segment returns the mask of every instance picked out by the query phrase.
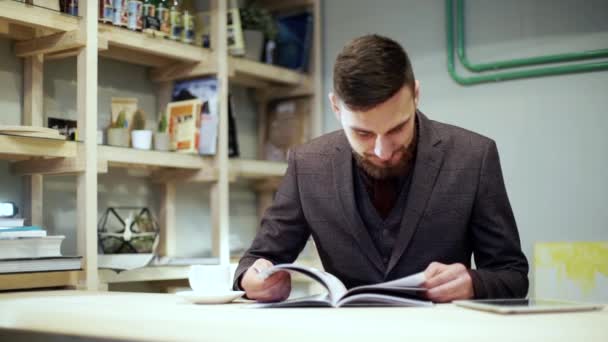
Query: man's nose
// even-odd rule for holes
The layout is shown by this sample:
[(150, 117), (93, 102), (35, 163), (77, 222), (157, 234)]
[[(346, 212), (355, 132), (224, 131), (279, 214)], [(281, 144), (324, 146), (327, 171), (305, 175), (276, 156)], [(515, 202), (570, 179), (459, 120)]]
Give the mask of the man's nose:
[(379, 158), (384, 161), (386, 161), (390, 159), (393, 153), (391, 145), (389, 141), (385, 138), (381, 136), (378, 136), (375, 143), (374, 154)]

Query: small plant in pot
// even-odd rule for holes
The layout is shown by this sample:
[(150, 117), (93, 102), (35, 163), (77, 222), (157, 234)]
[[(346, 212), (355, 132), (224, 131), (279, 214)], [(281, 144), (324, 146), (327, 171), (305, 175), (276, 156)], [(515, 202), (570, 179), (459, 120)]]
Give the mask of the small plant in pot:
[(117, 117), (116, 121), (112, 122), (110, 126), (107, 131), (107, 139), (108, 145), (114, 146), (125, 147), (129, 147), (129, 130), (127, 126), (126, 115), (125, 111), (121, 111)]
[[(268, 10), (257, 5), (251, 0), (246, 7), (241, 10), (241, 22), (243, 30), (243, 36), (245, 43), (245, 58), (258, 61), (262, 60), (262, 55), (265, 55), (264, 62), (272, 64), (272, 57), (274, 48), (276, 45), (275, 41), (277, 34), (277, 28), (275, 20)], [(265, 53), (262, 52), (265, 48)]]
[(155, 150), (162, 151), (169, 151), (170, 147), (170, 140), (168, 132), (168, 124), (166, 115), (159, 113), (160, 118), (158, 124), (157, 132), (155, 132), (154, 137), (154, 146)]
[(142, 110), (138, 109), (135, 113), (133, 117), (132, 129), (131, 134), (132, 146), (137, 149), (147, 150), (151, 150), (152, 140), (152, 131), (145, 129), (146, 124), (145, 119), (145, 115)]

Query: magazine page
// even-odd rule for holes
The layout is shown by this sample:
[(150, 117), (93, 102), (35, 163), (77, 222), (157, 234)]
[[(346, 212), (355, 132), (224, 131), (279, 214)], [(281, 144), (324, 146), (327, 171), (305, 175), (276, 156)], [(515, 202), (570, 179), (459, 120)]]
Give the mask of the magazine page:
[(365, 285), (352, 288), (344, 295), (349, 296), (359, 293), (370, 292), (374, 292), (377, 290), (389, 290), (393, 293), (400, 292), (406, 295), (415, 295), (426, 290), (422, 285), (425, 281), (425, 277), (423, 272), (422, 272), (394, 280), (372, 285)]
[(283, 301), (279, 302), (261, 303), (256, 303), (249, 306), (252, 308), (285, 308), (308, 307), (332, 307), (329, 297), (328, 293), (323, 293), (309, 296), (290, 299)]
[(407, 298), (383, 294), (371, 293), (359, 293), (359, 294), (348, 296), (337, 303), (337, 307), (346, 307), (361, 306), (365, 307), (378, 306), (401, 306), (399, 307), (408, 306), (433, 306), (433, 302), (412, 298)]
[(318, 282), (328, 290), (328, 299), (332, 306), (336, 304), (338, 300), (346, 294), (347, 290), (343, 283), (338, 278), (331, 274), (314, 268), (295, 264), (278, 264), (262, 272), (262, 276), (267, 277), (274, 273), (282, 270), (296, 272), (304, 275)]

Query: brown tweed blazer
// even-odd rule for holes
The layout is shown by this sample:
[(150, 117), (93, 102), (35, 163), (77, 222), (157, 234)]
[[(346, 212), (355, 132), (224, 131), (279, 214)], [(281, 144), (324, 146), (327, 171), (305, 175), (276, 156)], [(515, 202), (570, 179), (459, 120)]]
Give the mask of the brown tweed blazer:
[(521, 250), (518, 232), (505, 187), (495, 141), (460, 128), (430, 120), (422, 112), (417, 112), (419, 128), (418, 145), (412, 182), (398, 237), (388, 265), (384, 265), (360, 217), (355, 204), (352, 165), (353, 161), (351, 149), (343, 131), (329, 133), (293, 150), (290, 154), (287, 171), (270, 208), (265, 212), (260, 229), (251, 246), (241, 259), (235, 274), (235, 288), (246, 269), (258, 258), (265, 258), (276, 264), (294, 261), (312, 235), (325, 270), (337, 276), (348, 287), (387, 281), (422, 271), (433, 261), (449, 264), (460, 263), (470, 267), (472, 254), (475, 260), (476, 269), (471, 271), (476, 298), (524, 297), (528, 290), (528, 263)]

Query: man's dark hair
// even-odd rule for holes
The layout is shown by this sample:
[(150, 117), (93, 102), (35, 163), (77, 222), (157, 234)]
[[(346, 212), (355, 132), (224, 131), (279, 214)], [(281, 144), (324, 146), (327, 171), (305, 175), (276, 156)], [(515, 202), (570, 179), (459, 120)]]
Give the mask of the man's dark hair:
[(357, 37), (347, 44), (336, 58), (333, 73), (333, 85), (335, 94), (342, 100), (349, 109), (366, 111), (384, 102), (397, 93), (405, 85), (409, 85), (414, 92), (415, 79), (411, 63), (407, 54), (400, 44), (389, 38), (374, 34)]

